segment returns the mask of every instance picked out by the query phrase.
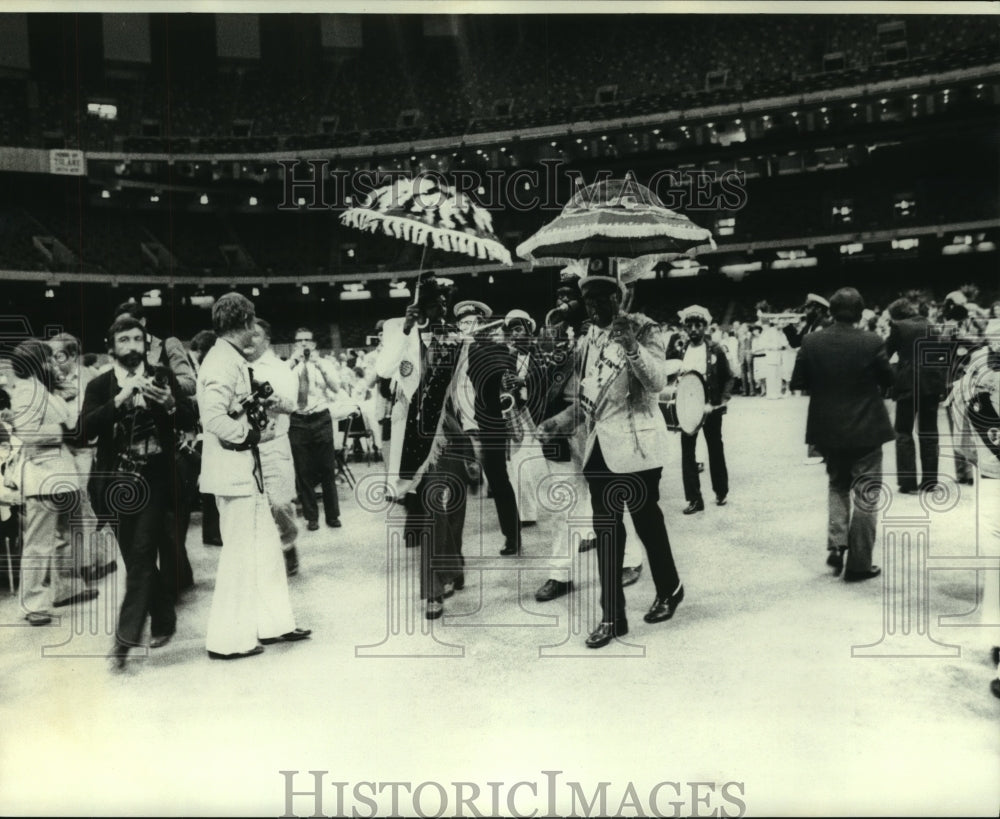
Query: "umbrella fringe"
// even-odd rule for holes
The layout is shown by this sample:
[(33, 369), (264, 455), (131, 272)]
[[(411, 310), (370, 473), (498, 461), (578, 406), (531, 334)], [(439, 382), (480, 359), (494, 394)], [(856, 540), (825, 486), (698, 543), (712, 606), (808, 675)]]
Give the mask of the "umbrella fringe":
[(498, 242), (467, 233), (458, 233), (453, 230), (419, 222), (411, 218), (380, 213), (363, 208), (352, 208), (342, 213), (340, 220), (343, 225), (376, 234), (381, 231), (384, 235), (419, 245), (429, 245), (435, 249), (467, 255), (478, 259), (495, 261), (512, 266), (512, 258), (509, 251)]
[[(695, 241), (703, 240), (706, 242), (697, 249), (715, 249), (716, 245), (710, 231), (692, 223), (688, 225), (681, 224), (671, 225), (667, 231), (663, 225), (602, 224), (598, 233), (612, 239), (642, 239), (660, 237)], [(595, 238), (595, 226), (584, 224), (566, 227), (553, 227), (551, 223), (517, 247), (516, 254), (522, 258), (534, 258), (534, 253), (537, 248), (577, 241), (583, 241)], [(550, 251), (545, 255), (553, 255)]]

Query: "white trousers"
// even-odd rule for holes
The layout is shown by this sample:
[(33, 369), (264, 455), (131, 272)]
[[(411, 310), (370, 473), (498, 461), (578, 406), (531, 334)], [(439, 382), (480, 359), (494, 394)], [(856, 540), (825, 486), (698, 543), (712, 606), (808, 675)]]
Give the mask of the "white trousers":
[(277, 637), (297, 628), (289, 599), (285, 567), (279, 535), (265, 494), (255, 493), (249, 496), (216, 496), (223, 542), (207, 629), (206, 646), (209, 651), (225, 654), (247, 652), (255, 647), (259, 638)]

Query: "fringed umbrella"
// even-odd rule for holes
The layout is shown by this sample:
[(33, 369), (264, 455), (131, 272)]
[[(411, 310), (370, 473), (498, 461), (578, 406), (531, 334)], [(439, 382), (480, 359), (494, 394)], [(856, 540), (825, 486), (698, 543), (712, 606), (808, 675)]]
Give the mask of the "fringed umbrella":
[(419, 176), (414, 179), (398, 179), (373, 191), (361, 206), (349, 208), (339, 218), (343, 225), (363, 231), (381, 234), (428, 248), (467, 255), (478, 259), (512, 265), (511, 255), (494, 233), (491, 214), (472, 200), (468, 195), (456, 191), (432, 177)]
[(710, 231), (695, 224), (688, 217), (667, 208), (651, 190), (628, 176), (624, 179), (601, 181), (578, 191), (554, 220), (518, 246), (517, 255), (525, 259), (534, 260), (547, 257), (570, 259), (591, 258), (633, 258), (656, 255), (669, 259), (671, 254), (692, 256), (701, 251), (716, 248)]

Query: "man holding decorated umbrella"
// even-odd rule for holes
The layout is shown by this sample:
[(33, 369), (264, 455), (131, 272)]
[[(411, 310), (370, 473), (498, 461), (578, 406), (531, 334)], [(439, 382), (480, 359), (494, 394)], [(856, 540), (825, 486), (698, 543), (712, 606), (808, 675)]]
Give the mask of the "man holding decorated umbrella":
[[(579, 282), (591, 325), (576, 351), (575, 373), (578, 385), (576, 403), (539, 426), (539, 435), (552, 436), (584, 424), (586, 435), (583, 463), (591, 498), (601, 589), (602, 620), (585, 642), (588, 647), (598, 649), (629, 632), (621, 581), (625, 543), (624, 511), (627, 506), (638, 535), (645, 548), (657, 595), (644, 619), (648, 624), (669, 620), (684, 596), (659, 504), (659, 484), (666, 453), (667, 429), (658, 405), (658, 395), (680, 362), (666, 360), (664, 341), (657, 324), (646, 316), (619, 312), (626, 291), (617, 279), (604, 275), (590, 275)], [(591, 269), (602, 273), (606, 260), (594, 260)]]

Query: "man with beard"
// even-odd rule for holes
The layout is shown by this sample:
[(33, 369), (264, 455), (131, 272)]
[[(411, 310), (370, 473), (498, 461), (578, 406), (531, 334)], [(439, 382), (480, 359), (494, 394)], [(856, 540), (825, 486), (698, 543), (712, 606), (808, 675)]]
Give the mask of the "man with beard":
[[(175, 596), (194, 585), (193, 573), (186, 548), (186, 540), (198, 477), (199, 463), (186, 452), (181, 452), (173, 460), (174, 476), (170, 486), (173, 496), (168, 506), (167, 528), (171, 536), (163, 541), (159, 558), (160, 571), (171, 594)], [(146, 361), (150, 367), (167, 367), (174, 376), (180, 390), (180, 400), (188, 406), (182, 415), (186, 425), (177, 429), (178, 437), (193, 438), (196, 421), (194, 406), (196, 379), (193, 365), (182, 343), (172, 335), (163, 340), (147, 331), (147, 320), (143, 306), (134, 300), (119, 304), (115, 311), (115, 318), (130, 316), (139, 322), (146, 334)]]
[(664, 340), (657, 324), (644, 315), (621, 313), (625, 289), (614, 277), (597, 275), (583, 278), (580, 284), (591, 325), (576, 351), (575, 372), (578, 386), (576, 403), (538, 427), (543, 438), (585, 424), (584, 473), (589, 485), (601, 583), (602, 620), (585, 642), (588, 647), (597, 649), (629, 633), (621, 580), (625, 542), (624, 511), (627, 504), (639, 538), (645, 547), (657, 595), (644, 619), (648, 624), (669, 621), (685, 594), (677, 572), (659, 502), (659, 484), (666, 454), (667, 430), (657, 401), (670, 373), (679, 369), (679, 363), (666, 361)]
[[(693, 305), (679, 312), (689, 342), (683, 354), (680, 372), (698, 372), (704, 379), (706, 395), (705, 417), (702, 429), (707, 446), (712, 487), (718, 507), (726, 504), (729, 488), (729, 481), (722, 436), (722, 419), (731, 395), (732, 376), (726, 352), (719, 344), (705, 338), (706, 329), (711, 321), (711, 316), (707, 309), (698, 305)], [(688, 505), (682, 512), (687, 515), (704, 511), (704, 501), (702, 497), (696, 457), (697, 433), (691, 435), (682, 431), (681, 436), (683, 486)]]
[[(164, 646), (177, 629), (173, 596), (156, 564), (158, 554), (162, 552), (164, 539), (169, 537), (167, 515), (171, 500), (177, 427), (191, 423), (192, 407), (183, 398), (173, 372), (164, 367), (153, 369), (146, 361), (146, 334), (139, 320), (123, 314), (115, 320), (108, 332), (108, 346), (114, 363), (111, 369), (94, 378), (87, 387), (80, 419), (81, 437), (86, 440), (97, 439), (96, 459), (88, 490), (96, 513), (113, 521), (127, 571), (126, 590), (121, 607), (112, 654), (115, 669), (123, 670), (129, 649), (139, 644), (147, 616), (151, 618), (151, 647)], [(131, 498), (140, 498), (138, 503), (127, 502)]]
[(203, 430), (202, 488), (217, 498), (223, 542), (206, 636), (209, 659), (228, 660), (261, 654), (265, 645), (282, 641), (293, 642), (308, 638), (312, 631), (297, 628), (289, 599), (287, 582), (279, 535), (267, 500), (259, 448), (263, 427), (259, 404), (260, 386), (246, 360), (245, 350), (251, 347), (256, 326), (253, 303), (238, 293), (226, 293), (214, 304), (212, 312), (213, 328), (219, 339), (202, 361), (198, 382), (198, 403)]

